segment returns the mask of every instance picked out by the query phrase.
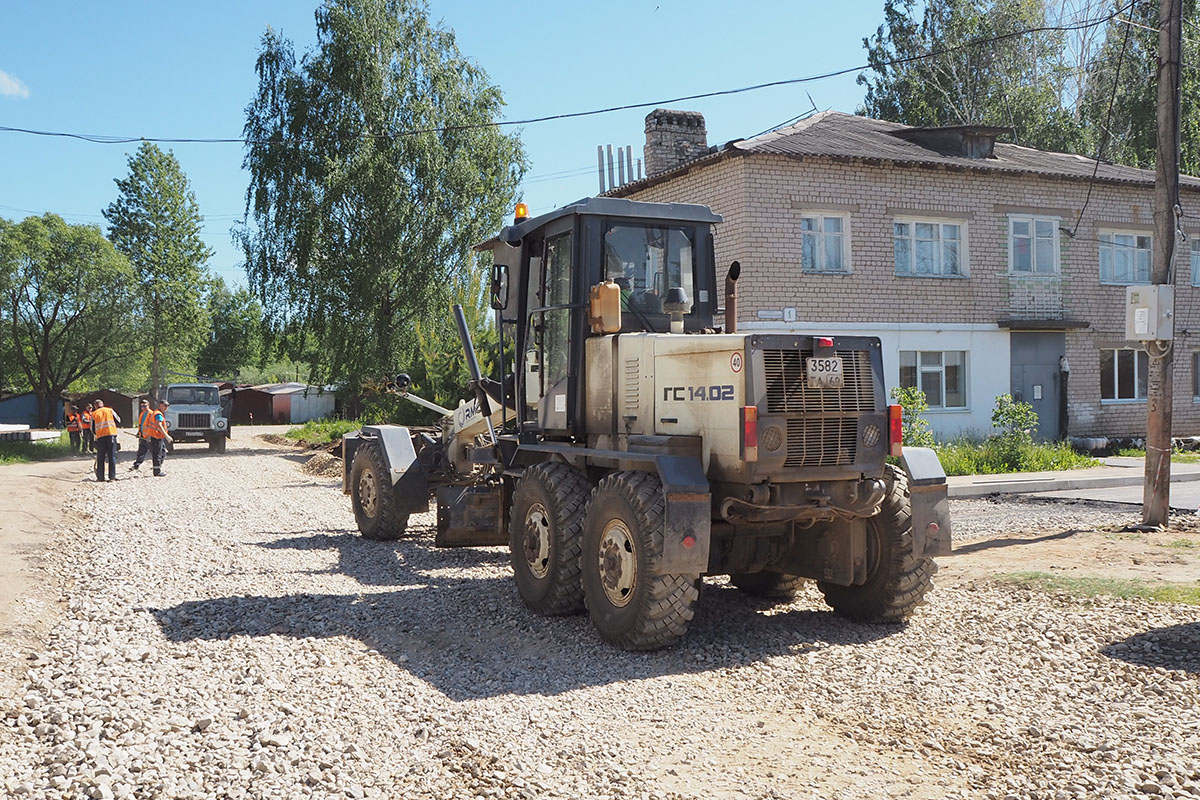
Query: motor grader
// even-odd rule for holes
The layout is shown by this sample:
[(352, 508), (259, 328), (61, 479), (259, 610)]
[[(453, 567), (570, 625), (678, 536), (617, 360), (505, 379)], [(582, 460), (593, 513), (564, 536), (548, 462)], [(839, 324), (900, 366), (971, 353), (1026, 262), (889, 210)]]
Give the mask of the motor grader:
[[(395, 539), (404, 533), (410, 514), (427, 511), (431, 494), (437, 501), (437, 545), (508, 545), (519, 597), (535, 613), (550, 616), (587, 611), (600, 637), (625, 650), (655, 649), (676, 643), (688, 630), (706, 576), (728, 575), (733, 586), (752, 595), (789, 597), (813, 579), (834, 611), (860, 622), (894, 623), (906, 620), (930, 588), (935, 556), (950, 553), (951, 533), (944, 472), (932, 450), (900, 447), (901, 408), (886, 404), (880, 340), (825, 332), (736, 330), (736, 290), (740, 267), (735, 261), (718, 292), (712, 230), (722, 219), (704, 206), (590, 197), (533, 219), (522, 215), (477, 249), (493, 253), (491, 297), (499, 332), (499, 381), (481, 375), (461, 308), (454, 308), (471, 372), (473, 399), (449, 410), (411, 394), (407, 376), (397, 376), (393, 389), (441, 416), (436, 428), (423, 431), (390, 425), (368, 426), (345, 437), (343, 490), (350, 495), (359, 530), (368, 538)], [(723, 326), (716, 316), (724, 299)]]

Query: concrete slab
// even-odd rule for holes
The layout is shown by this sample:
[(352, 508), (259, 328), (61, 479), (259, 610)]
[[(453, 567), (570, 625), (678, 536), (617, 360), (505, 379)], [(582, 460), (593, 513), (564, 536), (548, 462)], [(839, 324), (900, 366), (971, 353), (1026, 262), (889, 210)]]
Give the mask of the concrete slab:
[[(1050, 498), (1123, 503), (1140, 506), (1143, 504), (1143, 485), (1133, 485), (1104, 488), (1078, 489), (1058, 491), (1030, 493), (1030, 496)], [(1200, 505), (1200, 482), (1192, 481), (1172, 481), (1169, 502), (1172, 510), (1180, 512), (1196, 512)]]
[[(947, 481), (949, 497), (977, 497), (995, 493), (1013, 493), (1026, 494), (1065, 491), (1077, 492), (1120, 487), (1137, 487), (1139, 492), (1144, 480), (1144, 465), (1141, 459), (1121, 457), (1105, 459), (1104, 466), (1073, 470), (948, 477)], [(1200, 481), (1200, 464), (1186, 463), (1172, 463), (1171, 478), (1172, 484)]]

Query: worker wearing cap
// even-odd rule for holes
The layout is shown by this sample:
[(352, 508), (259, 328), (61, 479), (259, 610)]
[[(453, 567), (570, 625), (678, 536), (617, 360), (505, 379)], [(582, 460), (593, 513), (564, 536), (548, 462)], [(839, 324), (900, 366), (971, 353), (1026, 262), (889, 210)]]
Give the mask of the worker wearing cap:
[(137, 470), (149, 452), (151, 456), (154, 476), (163, 476), (162, 466), (165, 450), (165, 444), (169, 437), (165, 420), (165, 411), (168, 404), (165, 400), (159, 403), (159, 409), (151, 409), (147, 400), (140, 401), (138, 428), (139, 446), (136, 458), (130, 469)]
[[(134, 462), (129, 469), (134, 470), (139, 469), (151, 447), (150, 438), (147, 432), (153, 413), (150, 407), (148, 399), (142, 398), (139, 402), (137, 427), (136, 434), (138, 438), (138, 447)], [(154, 458), (156, 468), (159, 460)]]
[(80, 415), (80, 422), (82, 441), (82, 452), (91, 453), (95, 454), (96, 450), (92, 419), (93, 403), (87, 403)]
[(97, 447), (96, 473), (97, 481), (105, 481), (105, 463), (108, 465), (108, 481), (116, 481), (116, 443), (118, 427), (121, 421), (113, 410), (105, 406), (103, 400), (98, 399), (94, 402), (96, 407), (92, 415), (92, 419)]
[(68, 403), (66, 406), (66, 418), (71, 450), (73, 454), (79, 454), (82, 450), (81, 428), (80, 417), (74, 405)]

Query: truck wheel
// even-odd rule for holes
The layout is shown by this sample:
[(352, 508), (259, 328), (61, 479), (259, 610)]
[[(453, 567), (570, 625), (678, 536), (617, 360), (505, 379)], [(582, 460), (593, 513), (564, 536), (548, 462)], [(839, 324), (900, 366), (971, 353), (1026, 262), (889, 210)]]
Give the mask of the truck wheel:
[(580, 571), (583, 522), (591, 487), (584, 475), (567, 464), (546, 462), (528, 468), (520, 479), (514, 494), (510, 528), (510, 552), (517, 587), (524, 604), (536, 613), (544, 615), (565, 615), (581, 611), (584, 605)]
[(730, 582), (744, 593), (751, 596), (786, 599), (792, 599), (796, 597), (808, 579), (786, 573), (771, 571), (762, 571), (754, 573), (736, 573), (730, 575)]
[(821, 582), (817, 583), (827, 603), (838, 613), (854, 621), (873, 623), (901, 623), (909, 618), (931, 586), (936, 565), (931, 558), (914, 558), (911, 524), (911, 504), (907, 476), (895, 466), (887, 465), (885, 479), (888, 483), (888, 492), (882, 504), (880, 513), (868, 519), (866, 525), (867, 579), (863, 585), (843, 586)]
[(209, 440), (209, 449), (217, 452), (218, 453), (225, 453), (226, 449), (226, 442), (225, 437), (221, 436)]
[(582, 562), (584, 595), (592, 622), (604, 640), (627, 650), (652, 650), (672, 645), (685, 635), (697, 604), (700, 583), (698, 574), (661, 574), (659, 567), (663, 556), (665, 517), (665, 498), (661, 483), (656, 475), (638, 472), (619, 472), (604, 478), (593, 492), (584, 529)]
[(408, 520), (408, 515), (396, 515), (393, 488), (387, 477), (388, 472), (378, 445), (375, 441), (363, 441), (356, 450), (352, 464), (350, 487), (352, 503), (358, 529), (365, 538), (376, 540), (395, 540), (404, 534)]

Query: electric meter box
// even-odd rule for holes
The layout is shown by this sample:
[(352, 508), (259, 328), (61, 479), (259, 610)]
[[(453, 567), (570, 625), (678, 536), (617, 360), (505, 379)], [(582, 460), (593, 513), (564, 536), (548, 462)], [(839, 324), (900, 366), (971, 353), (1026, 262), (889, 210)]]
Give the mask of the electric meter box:
[(1173, 286), (1165, 285), (1150, 285), (1128, 286), (1126, 290), (1126, 340), (1134, 341), (1173, 340), (1173, 311), (1174, 307)]

